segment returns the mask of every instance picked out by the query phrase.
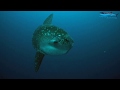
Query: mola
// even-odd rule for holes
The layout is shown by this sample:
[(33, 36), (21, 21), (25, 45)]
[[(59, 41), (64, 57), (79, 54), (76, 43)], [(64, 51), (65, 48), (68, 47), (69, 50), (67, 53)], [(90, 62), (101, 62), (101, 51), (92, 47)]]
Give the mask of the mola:
[(35, 60), (35, 69), (36, 73), (38, 71), (44, 56), (47, 55), (60, 55), (68, 53), (68, 52), (72, 47), (74, 42), (73, 40), (67, 32), (63, 30), (63, 29), (51, 24), (52, 22), (53, 14), (50, 14), (45, 20), (43, 23), (43, 25), (41, 25), (35, 30), (33, 34), (32, 41), (33, 47), (34, 47), (36, 51)]
[(117, 19), (117, 17), (119, 13), (115, 14), (111, 12), (100, 12), (100, 17), (109, 18)]

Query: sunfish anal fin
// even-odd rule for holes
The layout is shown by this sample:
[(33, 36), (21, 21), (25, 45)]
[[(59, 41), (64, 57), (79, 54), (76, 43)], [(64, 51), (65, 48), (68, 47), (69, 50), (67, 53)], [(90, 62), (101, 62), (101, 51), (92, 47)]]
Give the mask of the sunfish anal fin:
[(35, 71), (37, 72), (38, 71), (42, 61), (44, 56), (45, 55), (39, 52), (36, 52), (35, 59)]
[(43, 25), (50, 25), (52, 22), (53, 14), (50, 14), (45, 20), (43, 23)]

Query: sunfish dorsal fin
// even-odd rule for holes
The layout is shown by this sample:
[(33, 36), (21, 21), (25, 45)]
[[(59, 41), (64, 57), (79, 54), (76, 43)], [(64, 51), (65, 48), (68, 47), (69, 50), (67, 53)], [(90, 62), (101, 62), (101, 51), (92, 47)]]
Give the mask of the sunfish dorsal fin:
[(50, 14), (45, 20), (43, 23), (43, 25), (50, 25), (52, 22), (53, 14)]

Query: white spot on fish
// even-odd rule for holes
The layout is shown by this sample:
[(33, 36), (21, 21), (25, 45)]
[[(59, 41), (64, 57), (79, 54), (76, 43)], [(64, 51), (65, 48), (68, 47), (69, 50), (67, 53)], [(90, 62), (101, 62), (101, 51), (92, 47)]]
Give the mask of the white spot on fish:
[(49, 33), (46, 34), (51, 35)]

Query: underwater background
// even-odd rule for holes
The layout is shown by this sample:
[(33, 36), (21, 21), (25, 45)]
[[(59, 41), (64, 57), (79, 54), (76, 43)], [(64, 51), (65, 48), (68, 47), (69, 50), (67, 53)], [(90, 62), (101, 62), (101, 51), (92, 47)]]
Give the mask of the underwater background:
[[(101, 11), (0, 11), (0, 79), (120, 79), (120, 16), (119, 14), (117, 19), (111, 18), (104, 18), (99, 16)], [(36, 51), (33, 47), (32, 42), (32, 37), (35, 30), (38, 26), (43, 24), (43, 21), (52, 13), (53, 13), (53, 17), (52, 24), (61, 28), (62, 28), (69, 33), (69, 35), (73, 38), (74, 42), (74, 44), (72, 48), (68, 53), (64, 55), (54, 56), (47, 55), (44, 57), (39, 70), (38, 72), (35, 72), (34, 63), (35, 55)], [(113, 13), (120, 13), (120, 11), (113, 11)]]

